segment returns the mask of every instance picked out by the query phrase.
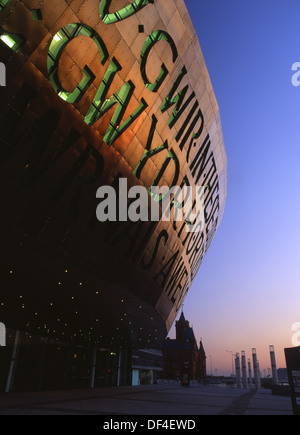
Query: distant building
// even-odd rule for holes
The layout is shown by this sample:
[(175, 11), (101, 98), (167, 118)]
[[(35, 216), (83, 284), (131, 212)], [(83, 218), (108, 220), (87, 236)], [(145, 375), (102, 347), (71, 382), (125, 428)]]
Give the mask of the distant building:
[(193, 380), (204, 379), (206, 376), (206, 356), (202, 341), (200, 341), (200, 346), (198, 347), (193, 328), (189, 326), (189, 321), (186, 320), (184, 315), (182, 312), (180, 319), (176, 323), (176, 339), (166, 339), (163, 346), (163, 374), (166, 379), (179, 379), (184, 370), (188, 367), (188, 371), (190, 375), (190, 379)]

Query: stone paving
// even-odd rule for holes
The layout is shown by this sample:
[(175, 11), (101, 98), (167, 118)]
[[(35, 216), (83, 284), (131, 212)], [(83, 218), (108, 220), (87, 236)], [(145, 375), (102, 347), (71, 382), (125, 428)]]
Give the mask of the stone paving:
[(193, 385), (187, 388), (172, 384), (159, 384), (159, 385), (136, 387), (105, 388), (101, 389), (26, 393), (0, 394), (0, 415), (99, 415), (116, 416), (125, 415), (136, 416), (140, 415), (153, 416), (165, 415), (170, 416), (227, 415), (293, 415), (291, 400), (287, 397), (273, 396), (269, 390), (261, 390), (257, 393), (253, 390), (243, 390)]

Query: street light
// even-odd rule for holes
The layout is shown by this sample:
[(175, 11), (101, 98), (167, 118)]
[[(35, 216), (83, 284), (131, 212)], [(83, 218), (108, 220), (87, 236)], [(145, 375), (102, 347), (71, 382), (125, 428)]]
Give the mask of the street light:
[(212, 357), (210, 354), (209, 356), (211, 360), (211, 378), (213, 375), (212, 362)]
[(235, 375), (234, 368), (234, 355), (233, 351), (229, 350), (226, 350), (227, 353), (231, 353), (232, 357), (232, 373), (233, 377)]

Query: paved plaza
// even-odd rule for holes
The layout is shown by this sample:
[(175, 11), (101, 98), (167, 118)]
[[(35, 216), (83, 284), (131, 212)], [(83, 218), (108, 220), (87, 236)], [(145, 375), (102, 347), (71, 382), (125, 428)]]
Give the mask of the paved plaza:
[(91, 390), (81, 390), (49, 392), (0, 394), (0, 415), (105, 415), (109, 416), (128, 415), (136, 415), (157, 416), (162, 415), (175, 416), (184, 415), (188, 416), (207, 415), (293, 415), (291, 401), (288, 397), (273, 396), (269, 390), (261, 390), (257, 393), (253, 390), (243, 390), (196, 385), (186, 388), (176, 384), (158, 384), (160, 385), (134, 387), (107, 388)]

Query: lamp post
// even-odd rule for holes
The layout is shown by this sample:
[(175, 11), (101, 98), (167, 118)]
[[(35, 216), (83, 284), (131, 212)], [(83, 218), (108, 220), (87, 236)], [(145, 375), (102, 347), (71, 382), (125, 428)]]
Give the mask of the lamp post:
[(233, 351), (229, 350), (226, 350), (227, 353), (231, 353), (232, 357), (232, 373), (233, 377), (235, 375), (234, 368), (234, 355)]

